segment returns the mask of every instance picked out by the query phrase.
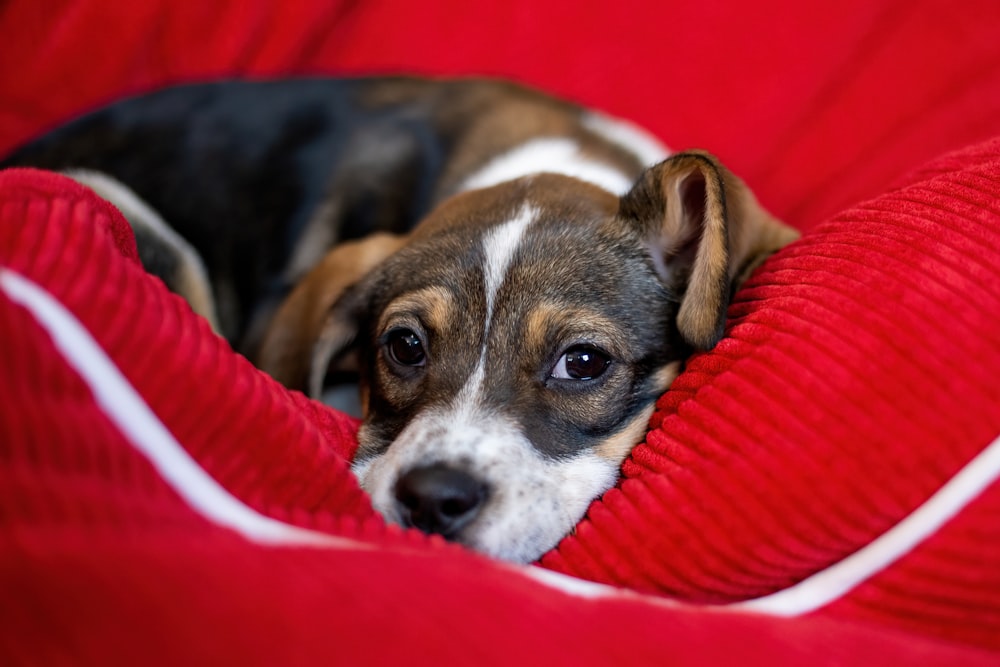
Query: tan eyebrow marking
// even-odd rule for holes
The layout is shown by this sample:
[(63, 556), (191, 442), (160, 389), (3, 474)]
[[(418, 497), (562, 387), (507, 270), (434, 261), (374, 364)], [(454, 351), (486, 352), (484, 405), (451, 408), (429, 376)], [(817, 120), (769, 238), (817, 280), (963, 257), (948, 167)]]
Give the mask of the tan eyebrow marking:
[(616, 323), (597, 311), (576, 307), (568, 307), (563, 303), (546, 301), (538, 304), (527, 315), (524, 331), (525, 340), (530, 349), (543, 349), (548, 346), (548, 341), (555, 335), (562, 337), (571, 337), (575, 335), (590, 339), (594, 344), (608, 347), (607, 352), (616, 356), (621, 354), (624, 347), (623, 333)]
[(440, 331), (447, 327), (454, 316), (455, 310), (455, 298), (451, 291), (443, 287), (437, 286), (431, 286), (407, 293), (392, 301), (384, 311), (379, 322), (379, 331), (383, 330), (394, 320), (408, 316), (416, 316), (430, 329)]

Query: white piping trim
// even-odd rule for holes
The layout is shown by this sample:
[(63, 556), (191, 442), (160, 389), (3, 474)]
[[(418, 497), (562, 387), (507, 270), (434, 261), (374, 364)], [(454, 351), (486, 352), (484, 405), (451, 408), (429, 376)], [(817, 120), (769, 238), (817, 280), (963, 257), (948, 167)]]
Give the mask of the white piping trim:
[(98, 406), (132, 446), (148, 459), (160, 475), (189, 506), (210, 521), (235, 531), (251, 541), (267, 545), (310, 545), (328, 547), (366, 549), (368, 545), (287, 524), (261, 514), (243, 503), (207, 474), (173, 436), (76, 317), (40, 286), (13, 271), (0, 268), (0, 287), (10, 299), (26, 308), (51, 337), (55, 346), (90, 389)]
[(543, 585), (571, 596), (591, 600), (606, 598), (616, 598), (637, 600), (656, 605), (678, 606), (682, 603), (665, 598), (660, 598), (630, 591), (626, 589), (617, 589), (605, 584), (589, 581), (536, 566), (514, 565), (518, 572)]
[(916, 510), (870, 543), (839, 562), (786, 589), (767, 596), (734, 604), (729, 607), (788, 617), (808, 613), (831, 603), (906, 555), (941, 528), (1000, 477), (1000, 436), (967, 464)]

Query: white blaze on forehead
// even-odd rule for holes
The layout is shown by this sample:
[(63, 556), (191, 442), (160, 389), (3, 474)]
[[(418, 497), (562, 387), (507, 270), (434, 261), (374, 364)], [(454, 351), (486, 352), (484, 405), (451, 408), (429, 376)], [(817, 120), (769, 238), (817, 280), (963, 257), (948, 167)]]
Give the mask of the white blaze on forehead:
[(583, 116), (583, 124), (585, 128), (614, 144), (632, 153), (643, 166), (649, 166), (660, 162), (669, 156), (669, 149), (653, 135), (642, 128), (628, 121), (596, 112), (589, 112)]
[(476, 367), (456, 397), (454, 404), (457, 412), (467, 413), (473, 409), (479, 396), (485, 375), (485, 364), (487, 348), (494, 314), (496, 298), (528, 225), (538, 217), (538, 210), (526, 204), (520, 210), (515, 218), (490, 230), (483, 238), (482, 247), (484, 258), (484, 287), (486, 310), (484, 321), (483, 342), (480, 349), (480, 354)]
[(490, 230), (485, 236), (482, 242), (482, 247), (484, 254), (484, 280), (487, 310), (486, 329), (488, 333), (497, 294), (505, 278), (508, 269), (520, 244), (527, 226), (537, 218), (539, 210), (525, 203), (515, 218)]
[(463, 191), (488, 187), (530, 175), (542, 173), (556, 173), (580, 179), (598, 186), (616, 195), (624, 194), (632, 187), (633, 179), (618, 169), (583, 154), (580, 145), (571, 138), (536, 138), (492, 160), (466, 180), (459, 189)]

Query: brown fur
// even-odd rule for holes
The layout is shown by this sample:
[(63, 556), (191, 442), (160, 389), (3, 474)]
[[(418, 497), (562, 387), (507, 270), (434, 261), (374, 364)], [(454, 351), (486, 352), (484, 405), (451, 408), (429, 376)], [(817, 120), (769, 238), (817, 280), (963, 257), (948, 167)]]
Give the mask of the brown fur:
[(637, 443), (641, 442), (648, 428), (649, 421), (655, 406), (649, 405), (635, 416), (630, 422), (617, 433), (599, 443), (594, 449), (597, 455), (617, 465), (621, 464)]
[(317, 358), (323, 356), (322, 348), (340, 348), (350, 343), (354, 334), (353, 330), (344, 330), (338, 321), (327, 321), (326, 317), (334, 304), (349, 286), (368, 273), (403, 244), (404, 239), (386, 234), (379, 234), (357, 241), (345, 243), (332, 250), (296, 287), (280, 307), (267, 331), (256, 360), (256, 365), (286, 386), (308, 388), (315, 394), (313, 377), (317, 368)]
[[(276, 331), (301, 330), (301, 335), (269, 334), (264, 346), (284, 345), (287, 380), (309, 375), (314, 396), (328, 366), (345, 367), (345, 358), (357, 360), (364, 415), (356, 463), (361, 485), (372, 494), (374, 506), (392, 521), (410, 522), (397, 485), (422, 466), (441, 465), (471, 473), (485, 489), (483, 519), (448, 537), (501, 556), (529, 561), (550, 546), (581, 516), (587, 499), (607, 488), (599, 472), (581, 476), (570, 483), (549, 480), (551, 491), (538, 491), (537, 475), (550, 476), (548, 465), (568, 472), (577, 458), (592, 453), (606, 471), (616, 470), (647, 429), (657, 398), (671, 384), (690, 349), (710, 349), (722, 337), (730, 295), (764, 258), (797, 236), (763, 209), (743, 183), (709, 154), (691, 150), (643, 170), (635, 156), (586, 127), (581, 111), (523, 89), (473, 88), (466, 97), (441, 105), (440, 125), (461, 139), (448, 159), (438, 186), (439, 203), (407, 237), (377, 244), (364, 263), (329, 257), (304, 280), (274, 321)], [(495, 157), (537, 137), (564, 137), (575, 141), (582, 159), (591, 159), (636, 179), (631, 191), (619, 197), (595, 185), (565, 175), (539, 173), (452, 195), (470, 175)], [(518, 535), (533, 535), (535, 520), (511, 529), (510, 544), (495, 546), (489, 535), (491, 523), (538, 510), (538, 525), (556, 515), (562, 498), (571, 518), (529, 547), (518, 546)], [(393, 360), (386, 343), (402, 328), (419, 338), (426, 357), (414, 367)], [(568, 351), (582, 348), (606, 356), (605, 369), (592, 378), (569, 375)], [(373, 90), (369, 104), (387, 103), (418, 92), (411, 82)], [(529, 219), (505, 251), (483, 241), (502, 238), (511, 223)], [(504, 259), (500, 283), (489, 270), (492, 253)], [(508, 428), (496, 437), (488, 429)], [(503, 463), (490, 458), (503, 451)]]

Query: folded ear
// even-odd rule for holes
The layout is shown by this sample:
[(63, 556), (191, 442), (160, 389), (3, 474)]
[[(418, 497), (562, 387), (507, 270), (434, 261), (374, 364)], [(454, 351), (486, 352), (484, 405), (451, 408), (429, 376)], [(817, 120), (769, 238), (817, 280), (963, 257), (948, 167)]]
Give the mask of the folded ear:
[(351, 371), (351, 350), (370, 299), (367, 292), (377, 286), (373, 280), (364, 280), (382, 261), (403, 245), (403, 237), (386, 234), (375, 234), (360, 240), (343, 243), (334, 248), (299, 283), (281, 305), (269, 325), (255, 359), (255, 365), (287, 387), (304, 391), (313, 398), (319, 398), (323, 389), (323, 381), (329, 367), (337, 363), (340, 370)]
[(677, 297), (680, 303), (677, 319), (678, 332), (687, 343), (698, 349), (711, 349), (723, 335), (726, 312), (732, 293), (768, 255), (796, 238), (798, 233), (780, 222), (763, 209), (746, 186), (711, 155), (701, 151), (689, 151), (675, 155), (645, 171), (632, 189), (620, 199), (619, 216), (628, 224), (637, 225), (647, 242), (657, 271), (666, 285)]

